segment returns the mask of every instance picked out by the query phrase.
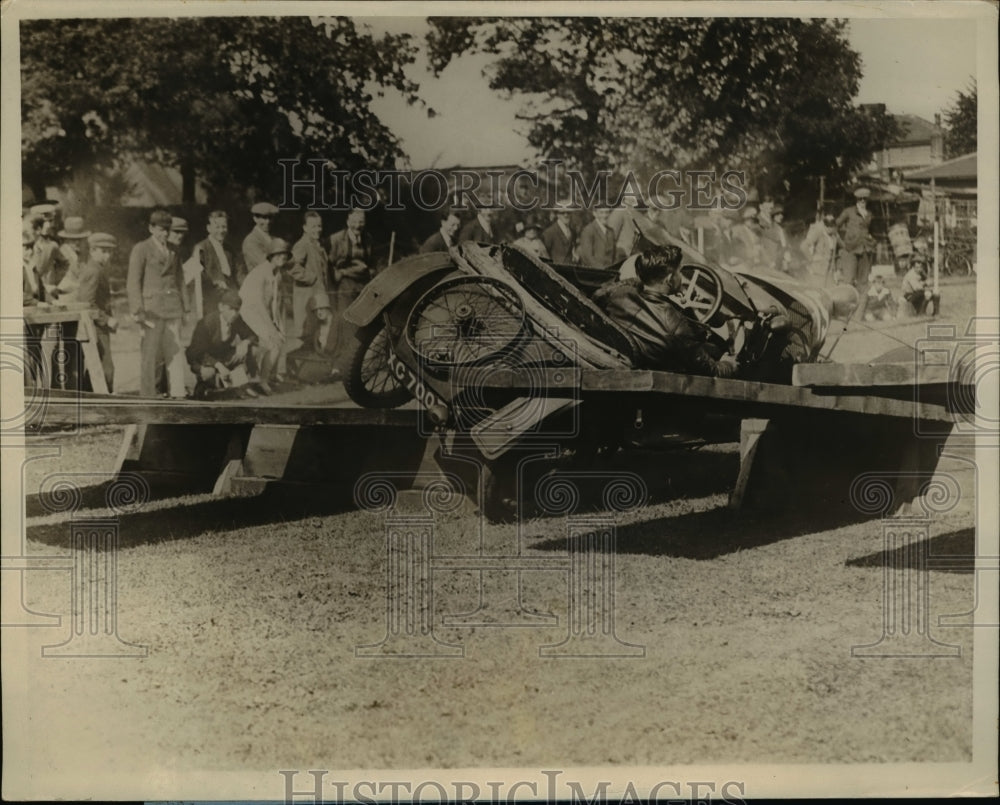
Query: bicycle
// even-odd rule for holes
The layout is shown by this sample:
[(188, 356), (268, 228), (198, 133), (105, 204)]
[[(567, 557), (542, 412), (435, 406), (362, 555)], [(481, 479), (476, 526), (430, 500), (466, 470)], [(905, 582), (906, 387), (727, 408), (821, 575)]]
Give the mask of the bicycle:
[(943, 273), (950, 276), (970, 276), (974, 273), (975, 267), (974, 259), (975, 255), (975, 240), (971, 233), (964, 234), (951, 237), (943, 243), (943, 256), (941, 265)]

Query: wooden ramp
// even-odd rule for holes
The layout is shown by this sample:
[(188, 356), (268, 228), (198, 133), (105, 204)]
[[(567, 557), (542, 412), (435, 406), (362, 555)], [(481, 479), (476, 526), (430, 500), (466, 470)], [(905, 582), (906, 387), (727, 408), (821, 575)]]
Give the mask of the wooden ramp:
[[(732, 493), (732, 505), (775, 509), (806, 500), (825, 506), (848, 504), (853, 480), (875, 470), (896, 477), (896, 498), (905, 506), (924, 491), (955, 423), (968, 418), (975, 407), (974, 387), (961, 385), (941, 366), (918, 367), (912, 361), (848, 365), (822, 364), (796, 366), (792, 386), (649, 371), (567, 369), (499, 369), (475, 380), (479, 388), (528, 390), (535, 395), (577, 398), (583, 418), (609, 404), (717, 414), (741, 422), (741, 468)], [(141, 472), (160, 483), (181, 482), (206, 491), (253, 493), (275, 482), (309, 485), (350, 493), (356, 480), (365, 473), (384, 472), (398, 478), (409, 472), (425, 475), (434, 469), (432, 457), (438, 442), (418, 409), (372, 410), (341, 402), (325, 405), (285, 405), (278, 403), (167, 401), (93, 395), (53, 395), (46, 403), (43, 423), (71, 425), (121, 424), (128, 425), (116, 469)]]

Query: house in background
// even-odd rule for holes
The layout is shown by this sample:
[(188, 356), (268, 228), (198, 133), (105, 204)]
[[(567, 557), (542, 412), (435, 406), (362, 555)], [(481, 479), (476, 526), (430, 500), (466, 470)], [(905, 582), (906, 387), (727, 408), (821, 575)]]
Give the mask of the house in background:
[[(933, 123), (916, 115), (906, 114), (894, 114), (893, 117), (904, 132), (900, 138), (875, 154), (867, 172), (878, 176), (884, 180), (896, 183), (908, 179), (911, 172), (923, 169), (942, 162), (944, 158), (944, 131), (941, 125), (940, 114), (936, 114)], [(868, 106), (884, 111), (884, 104), (874, 104)]]

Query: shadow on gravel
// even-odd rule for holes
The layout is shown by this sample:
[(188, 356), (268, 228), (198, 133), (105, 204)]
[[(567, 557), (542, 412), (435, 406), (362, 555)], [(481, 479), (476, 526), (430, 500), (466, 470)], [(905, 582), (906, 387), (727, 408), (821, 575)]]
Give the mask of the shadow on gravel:
[(914, 546), (905, 546), (890, 552), (881, 551), (848, 560), (845, 565), (851, 567), (887, 567), (895, 569), (924, 569), (963, 574), (970, 574), (974, 571), (975, 555), (975, 528), (969, 527), (936, 536), (918, 543)]
[[(866, 519), (854, 512), (822, 512), (791, 518), (786, 513), (750, 514), (722, 507), (710, 510), (622, 525), (617, 530), (616, 554), (636, 554), (706, 560), (804, 535), (841, 527)], [(567, 538), (543, 540), (532, 545), (533, 549), (566, 551)]]
[[(353, 510), (350, 489), (345, 497), (342, 490), (327, 490), (311, 487), (306, 490), (287, 489), (267, 490), (257, 497), (233, 497), (188, 503), (181, 501), (175, 506), (124, 514), (119, 517), (119, 545), (123, 548), (147, 544), (153, 544), (194, 537), (208, 532), (223, 533), (261, 525), (281, 523)], [(51, 546), (70, 547), (70, 514), (59, 523), (28, 525), (26, 538)], [(82, 489), (83, 500), (92, 508), (105, 508), (104, 488), (107, 484)], [(33, 508), (38, 516), (51, 513), (37, 501), (29, 502), (29, 513)], [(168, 495), (164, 492), (160, 499), (178, 495), (176, 488)], [(81, 517), (98, 516), (81, 510)]]

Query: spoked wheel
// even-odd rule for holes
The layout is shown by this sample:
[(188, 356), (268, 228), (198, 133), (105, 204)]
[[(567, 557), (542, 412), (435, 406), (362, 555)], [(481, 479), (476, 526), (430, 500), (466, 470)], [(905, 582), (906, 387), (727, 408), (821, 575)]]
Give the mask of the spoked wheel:
[(680, 292), (673, 297), (681, 307), (691, 311), (697, 321), (708, 324), (719, 311), (723, 301), (722, 281), (716, 272), (706, 266), (684, 265), (679, 269), (683, 282)]
[(389, 363), (391, 344), (383, 321), (379, 319), (356, 332), (344, 381), (345, 390), (352, 401), (365, 408), (395, 408), (411, 399), (411, 394), (393, 372)]
[(959, 253), (947, 254), (943, 263), (944, 272), (948, 275), (963, 276), (970, 276), (973, 272), (972, 262), (966, 255)]
[(526, 327), (526, 317), (523, 305), (515, 292), (501, 281), (484, 277), (457, 277), (443, 281), (426, 292), (417, 302), (410, 314), (405, 330), (409, 345), (416, 355), (434, 366), (453, 367), (474, 364), (509, 350), (520, 338)]

